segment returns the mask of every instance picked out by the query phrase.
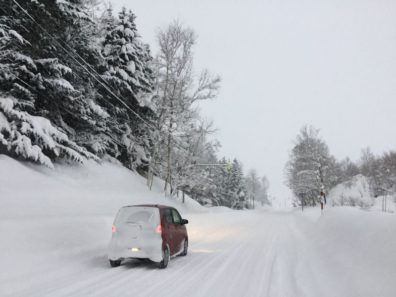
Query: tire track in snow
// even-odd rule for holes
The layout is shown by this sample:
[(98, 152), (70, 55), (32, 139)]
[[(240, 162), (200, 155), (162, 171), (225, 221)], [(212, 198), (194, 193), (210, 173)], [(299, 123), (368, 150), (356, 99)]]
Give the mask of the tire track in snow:
[[(236, 236), (230, 240), (224, 240), (214, 243), (210, 241), (200, 240), (199, 242), (190, 244), (191, 250), (197, 249), (204, 250), (212, 250), (214, 253), (190, 253), (190, 256), (177, 258), (170, 263), (170, 267), (166, 271), (155, 271), (162, 274), (161, 282), (157, 283), (152, 281), (151, 277), (147, 277), (148, 281), (138, 285), (147, 289), (141, 292), (136, 296), (152, 296), (161, 292), (161, 295), (178, 296), (208, 296), (205, 290), (209, 291), (209, 294), (213, 294), (213, 286), (215, 287), (216, 282), (220, 283), (224, 282), (224, 276), (228, 269), (232, 269), (230, 263), (233, 259), (237, 259), (239, 254), (243, 254), (243, 252), (249, 244), (250, 237), (246, 239), (246, 228), (243, 228)], [(105, 293), (111, 293), (118, 296), (125, 296), (125, 289), (130, 292), (132, 291), (127, 289), (130, 285), (120, 286), (125, 282), (124, 278), (121, 278), (110, 286), (101, 291), (101, 295), (110, 296)], [(179, 284), (169, 285), (174, 283), (174, 279), (180, 279), (182, 283), (188, 284), (185, 286)], [(255, 227), (258, 224), (249, 224), (248, 229)], [(216, 238), (216, 234), (212, 234), (210, 238)], [(249, 253), (255, 258), (257, 253)], [(121, 291), (119, 287), (125, 287)], [(262, 248), (258, 246), (257, 251)], [(219, 231), (215, 233), (223, 233)], [(185, 260), (189, 260), (186, 264)], [(195, 286), (197, 290), (193, 290)], [(235, 226), (228, 226), (231, 228)]]
[[(163, 284), (172, 283), (174, 279), (180, 278), (185, 279), (185, 275), (184, 271), (188, 272), (193, 266), (195, 278), (201, 270), (203, 278), (207, 274), (207, 268), (211, 266), (218, 266), (213, 264), (214, 261), (223, 262), (223, 255), (225, 251), (214, 253), (214, 260), (205, 262), (205, 265), (201, 265), (202, 260), (205, 260), (205, 255), (199, 255), (199, 257), (178, 257), (173, 259), (166, 271), (157, 269), (152, 265), (142, 265), (142, 267), (134, 267), (136, 262), (130, 262), (120, 268), (114, 269), (119, 271), (122, 269), (122, 274), (116, 274), (119, 275), (106, 280), (104, 286), (100, 279), (94, 278), (89, 281), (85, 280), (81, 282), (73, 288), (65, 288), (55, 293), (63, 296), (86, 296), (87, 293), (90, 296), (130, 296), (136, 283), (139, 283), (139, 287), (149, 288), (143, 292), (139, 292), (137, 296), (152, 296), (150, 292), (158, 291), (162, 292), (169, 290), (169, 286)], [(197, 244), (191, 244), (192, 249), (199, 247), (207, 248), (208, 243), (201, 239)], [(161, 282), (157, 284), (152, 279), (157, 279), (161, 275)], [(96, 282), (97, 284), (96, 293), (91, 292)], [(225, 242), (219, 241), (219, 248)], [(180, 291), (190, 290), (190, 286), (182, 290)], [(174, 297), (174, 289), (169, 293)], [(191, 260), (187, 263), (180, 263), (186, 260)], [(184, 266), (175, 265), (179, 263)], [(144, 274), (142, 274), (142, 269), (144, 269)], [(220, 230), (216, 233), (222, 233)]]
[[(92, 255), (88, 251), (76, 256), (75, 262), (66, 263), (65, 271), (51, 278), (41, 287), (18, 292), (17, 297), (113, 297), (150, 297), (154, 296), (191, 297), (223, 296), (232, 297), (248, 296), (253, 297), (303, 297), (311, 296), (315, 297), (324, 295), (305, 295), (299, 284), (298, 273), (306, 266), (301, 264), (299, 247), (305, 236), (299, 229), (292, 214), (247, 211), (223, 214), (209, 223), (207, 221), (208, 215), (196, 216), (197, 224), (201, 220), (205, 222), (195, 234), (199, 235), (196, 240), (190, 236), (190, 253), (185, 257), (179, 257), (172, 259), (168, 268), (161, 271), (152, 264), (130, 261), (115, 269), (110, 268), (105, 257)], [(96, 255), (103, 252), (103, 250), (95, 250)], [(306, 269), (309, 278), (311, 272)]]
[(267, 295), (270, 297), (295, 297), (299, 296), (304, 297), (307, 296), (302, 292), (300, 287), (297, 282), (296, 276), (298, 272), (296, 268), (298, 260), (296, 249), (299, 244), (295, 239), (295, 237), (289, 225), (291, 223), (289, 219), (288, 224), (281, 229), (277, 240), (274, 244), (276, 251), (273, 262), (272, 272), (272, 276)]

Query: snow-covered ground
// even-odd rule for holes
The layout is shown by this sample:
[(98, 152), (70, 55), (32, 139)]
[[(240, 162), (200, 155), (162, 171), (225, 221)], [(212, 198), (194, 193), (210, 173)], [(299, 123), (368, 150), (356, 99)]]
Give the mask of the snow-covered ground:
[[(57, 166), (53, 170), (21, 163), (0, 154), (0, 296), (30, 297), (89, 296), (173, 296), (264, 296), (351, 297), (396, 296), (396, 215), (374, 211), (364, 211), (354, 208), (328, 208), (322, 215), (318, 209), (308, 209), (304, 211), (273, 211), (266, 209), (251, 211), (233, 211), (223, 208), (207, 209), (188, 199), (186, 205), (164, 197), (159, 181), (151, 192), (147, 190), (144, 179), (115, 164), (106, 163), (102, 165), (89, 163), (84, 166)], [(175, 205), (189, 221), (190, 251), (187, 257), (174, 258), (167, 269), (159, 270), (151, 263), (130, 261), (118, 268), (110, 268), (106, 256), (106, 248), (111, 235), (112, 219), (120, 206), (136, 203), (162, 203)]]

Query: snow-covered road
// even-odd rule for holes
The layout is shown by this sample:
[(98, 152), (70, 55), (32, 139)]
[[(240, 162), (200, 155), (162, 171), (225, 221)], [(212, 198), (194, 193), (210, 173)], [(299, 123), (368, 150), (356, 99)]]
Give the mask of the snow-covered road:
[[(315, 210), (305, 216), (295, 212), (244, 211), (233, 212), (195, 214), (189, 215), (190, 252), (187, 257), (173, 258), (168, 269), (160, 270), (152, 263), (133, 261), (125, 262), (120, 268), (110, 268), (105, 254), (108, 236), (101, 237), (97, 235), (104, 230), (110, 230), (111, 219), (98, 217), (69, 219), (69, 225), (73, 230), (79, 226), (84, 238), (76, 231), (75, 242), (64, 242), (65, 247), (58, 246), (54, 253), (37, 255), (32, 254), (32, 259), (15, 263), (18, 269), (5, 273), (8, 268), (3, 265), (0, 281), (1, 296), (35, 297), (98, 296), (148, 296), (169, 296), (176, 297), (195, 296), (199, 297), (216, 296), (272, 296), (287, 297), (310, 296), (314, 297), (325, 296), (395, 296), (394, 275), (374, 275), (361, 262), (354, 276), (346, 270), (357, 261), (351, 253), (350, 261), (338, 268), (330, 264), (343, 258), (341, 254), (350, 252), (338, 243), (327, 249), (319, 250), (320, 242), (314, 230), (321, 220)], [(40, 232), (45, 232), (44, 223), (31, 227)], [(326, 256), (326, 251), (334, 250), (333, 258)], [(64, 220), (55, 220), (52, 224), (64, 224)], [(71, 231), (63, 225), (65, 234)], [(48, 236), (56, 236), (51, 229)], [(67, 236), (58, 232), (57, 237)], [(87, 241), (87, 237), (96, 240), (91, 242)], [(389, 251), (396, 246), (389, 246)], [(365, 278), (359, 280), (362, 274)]]
[[(270, 214), (263, 212), (228, 212), (215, 214), (195, 214), (189, 216), (190, 251), (187, 257), (177, 257), (172, 260), (170, 266), (165, 270), (160, 270), (152, 263), (133, 261), (126, 262), (121, 268), (110, 269), (105, 254), (106, 245), (104, 240), (96, 249), (93, 242), (90, 249), (80, 252), (68, 252), (59, 248), (57, 253), (47, 256), (47, 263), (37, 263), (40, 267), (25, 267), (37, 272), (22, 281), (20, 277), (9, 284), (6, 296), (124, 296), (277, 296), (297, 296), (298, 287), (295, 273), (296, 257), (295, 248), (298, 244), (296, 236), (292, 231), (295, 223), (292, 216), (280, 213)], [(283, 281), (288, 286), (282, 285)]]

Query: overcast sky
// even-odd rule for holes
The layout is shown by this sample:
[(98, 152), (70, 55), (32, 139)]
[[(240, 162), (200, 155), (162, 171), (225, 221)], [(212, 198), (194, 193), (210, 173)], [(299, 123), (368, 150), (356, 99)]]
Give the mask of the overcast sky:
[(123, 5), (133, 10), (137, 17), (138, 29), (144, 40), (151, 45), (155, 54), (155, 36), (157, 28), (163, 26), (176, 19), (193, 28), (199, 37), (195, 52), (195, 69), (207, 68), (222, 77), (221, 93), (218, 99), (202, 106), (203, 113), (214, 121), (219, 130), (217, 137), (222, 144), (220, 154), (229, 157), (236, 157), (243, 162), (245, 170), (254, 167), (270, 180), (270, 193), (282, 200), (291, 195), (284, 184), (283, 170), (297, 133), (304, 124), (311, 124), (321, 131), (320, 135), (328, 144), (332, 154), (339, 159), (349, 156), (353, 161), (358, 159), (362, 148), (369, 146), (378, 154), (391, 149), (396, 149), (396, 0), (390, 0), (239, 0), (111, 0), (116, 11)]

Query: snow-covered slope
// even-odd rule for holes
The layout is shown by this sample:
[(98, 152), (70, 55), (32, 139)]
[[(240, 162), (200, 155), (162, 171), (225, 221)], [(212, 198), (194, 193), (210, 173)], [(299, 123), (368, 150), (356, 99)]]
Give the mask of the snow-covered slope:
[(363, 207), (367, 208), (373, 205), (374, 200), (372, 196), (367, 178), (362, 175), (356, 175), (349, 181), (340, 184), (333, 188), (329, 193), (327, 198), (330, 205), (335, 206), (356, 206)]
[(153, 187), (153, 191), (149, 191), (145, 183), (145, 179), (135, 174), (118, 164), (108, 162), (101, 165), (92, 161), (82, 165), (58, 165), (53, 169), (35, 165), (30, 163), (17, 161), (4, 155), (0, 155), (0, 264), (7, 269), (0, 269), (0, 293), (3, 297), (2, 285), (7, 278), (7, 288), (18, 288), (22, 279), (28, 288), (30, 276), (35, 275), (48, 275), (56, 266), (62, 274), (62, 269), (67, 261), (73, 261), (74, 255), (93, 254), (105, 256), (105, 248), (111, 236), (111, 226), (115, 215), (119, 208), (125, 205), (148, 203), (166, 204), (175, 206), (180, 210), (181, 214), (208, 211), (196, 202), (186, 196), (186, 203), (182, 204), (174, 199), (166, 198), (162, 192), (163, 185), (157, 180)]
[(59, 165), (52, 169), (23, 162), (19, 162), (4, 155), (0, 155), (0, 217), (5, 218), (18, 216), (22, 218), (37, 216), (49, 217), (95, 215), (108, 215), (113, 216), (121, 206), (142, 203), (155, 203), (177, 205), (181, 212), (189, 210), (194, 211), (205, 210), (196, 202), (188, 198), (185, 206), (172, 199), (166, 199), (162, 191), (162, 185), (157, 179), (152, 191), (148, 190), (144, 178), (115, 163), (106, 162), (101, 165), (93, 161), (88, 161), (83, 165)]

